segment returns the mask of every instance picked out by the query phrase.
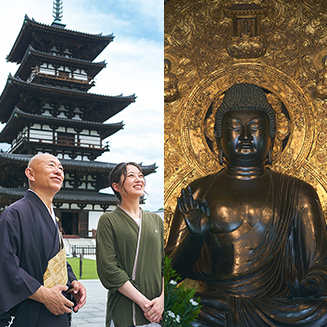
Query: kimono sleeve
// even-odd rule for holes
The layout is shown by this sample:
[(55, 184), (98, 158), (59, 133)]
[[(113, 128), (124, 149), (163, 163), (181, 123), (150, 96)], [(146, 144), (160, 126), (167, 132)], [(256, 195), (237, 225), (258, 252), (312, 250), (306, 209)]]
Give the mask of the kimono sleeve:
[[(20, 225), (19, 212), (13, 208), (8, 207), (1, 215), (0, 224), (0, 283), (1, 287), (0, 298), (0, 314), (4, 313), (36, 292), (36, 291), (41, 285), (39, 281), (24, 270), (20, 265), (20, 260), (19, 256), (22, 248), (24, 247), (21, 236), (22, 228)], [(28, 228), (24, 229), (24, 233), (28, 233), (31, 231)]]
[(71, 265), (67, 262), (67, 266), (68, 282), (69, 286), (73, 281), (77, 280), (77, 279), (72, 269)]

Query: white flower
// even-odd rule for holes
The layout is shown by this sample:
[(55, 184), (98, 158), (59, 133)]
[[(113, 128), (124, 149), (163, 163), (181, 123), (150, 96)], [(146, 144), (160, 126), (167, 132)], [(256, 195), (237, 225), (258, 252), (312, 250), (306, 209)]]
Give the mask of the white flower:
[(190, 303), (194, 306), (197, 306), (199, 303), (192, 299), (190, 299)]
[(171, 279), (169, 283), (172, 285), (176, 285), (178, 283), (176, 281), (172, 280)]
[(180, 317), (181, 316), (177, 315), (176, 320), (179, 324), (180, 321)]
[(169, 311), (167, 312), (168, 316), (169, 316), (173, 318), (175, 318), (175, 314), (171, 311)]

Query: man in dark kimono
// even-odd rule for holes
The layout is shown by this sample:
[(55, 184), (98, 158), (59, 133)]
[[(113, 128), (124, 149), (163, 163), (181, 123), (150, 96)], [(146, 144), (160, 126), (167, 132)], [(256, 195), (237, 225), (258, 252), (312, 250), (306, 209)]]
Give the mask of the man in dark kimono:
[[(0, 216), (0, 327), (8, 326), (19, 327), (65, 327), (70, 325), (70, 314), (72, 310), (76, 311), (84, 305), (86, 300), (86, 292), (84, 286), (78, 282), (70, 266), (65, 259), (62, 237), (59, 232), (52, 204), (53, 197), (60, 190), (64, 177), (63, 167), (57, 158), (49, 154), (38, 154), (31, 159), (25, 172), (28, 179), (30, 188), (22, 199), (9, 206)], [(71, 287), (76, 304), (69, 300), (64, 294)]]

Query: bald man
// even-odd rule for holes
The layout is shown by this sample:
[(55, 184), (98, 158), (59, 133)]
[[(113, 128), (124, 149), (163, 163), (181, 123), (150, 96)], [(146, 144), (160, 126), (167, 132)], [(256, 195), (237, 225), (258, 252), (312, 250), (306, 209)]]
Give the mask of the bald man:
[[(57, 158), (49, 154), (40, 154), (33, 157), (29, 162), (25, 171), (29, 184), (29, 188), (24, 197), (11, 205), (0, 215), (0, 327), (66, 327), (70, 326), (70, 314), (72, 310), (77, 311), (85, 304), (86, 294), (84, 286), (78, 282), (70, 266), (67, 262), (62, 237), (59, 231), (52, 205), (53, 197), (61, 188), (64, 178), (63, 167)], [(73, 295), (74, 300), (75, 304), (68, 297)], [(66, 293), (69, 288), (70, 294)]]

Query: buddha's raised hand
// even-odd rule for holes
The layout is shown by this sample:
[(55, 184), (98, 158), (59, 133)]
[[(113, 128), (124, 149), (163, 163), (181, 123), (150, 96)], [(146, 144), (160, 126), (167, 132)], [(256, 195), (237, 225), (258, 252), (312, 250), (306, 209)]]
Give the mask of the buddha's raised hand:
[(177, 200), (177, 204), (178, 208), (182, 214), (188, 228), (191, 234), (198, 236), (204, 236), (208, 233), (210, 226), (210, 211), (208, 203), (204, 199), (203, 201), (195, 200), (193, 197), (191, 188), (189, 186), (181, 191), (181, 196)]

